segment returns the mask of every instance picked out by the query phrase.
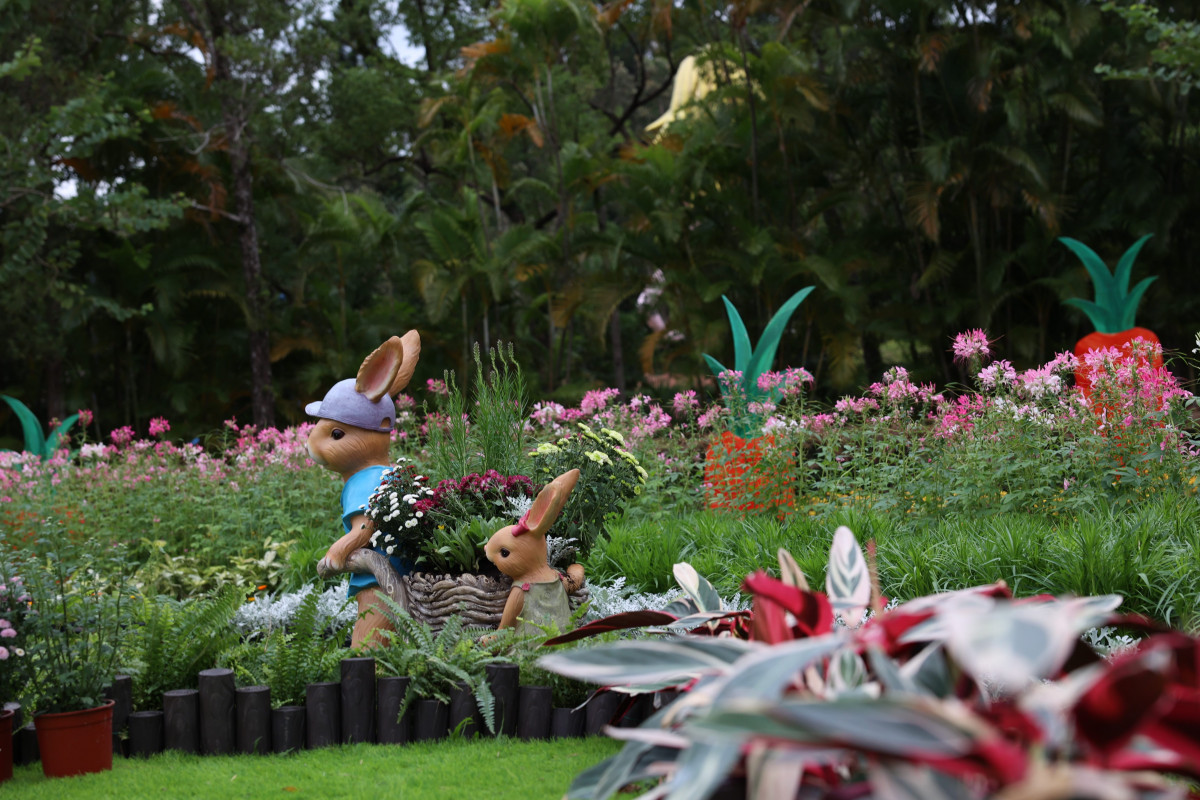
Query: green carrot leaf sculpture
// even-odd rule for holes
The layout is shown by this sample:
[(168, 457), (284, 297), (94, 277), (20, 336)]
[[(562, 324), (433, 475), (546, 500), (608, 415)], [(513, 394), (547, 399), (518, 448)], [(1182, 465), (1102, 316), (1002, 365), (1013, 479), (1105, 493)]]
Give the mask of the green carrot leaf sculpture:
[(34, 414), (24, 403), (17, 399), (6, 395), (0, 395), (0, 399), (4, 400), (9, 405), (20, 420), (25, 440), (24, 450), (34, 454), (44, 459), (52, 457), (57, 449), (61, 438), (79, 418), (79, 414), (75, 414), (69, 417), (55, 428), (47, 437), (43, 435), (41, 425)]
[(730, 300), (722, 295), (730, 322), (734, 341), (734, 370), (742, 376), (735, 384), (721, 379), (722, 374), (730, 371), (712, 356), (704, 353), (704, 358), (717, 378), (726, 406), (734, 417), (734, 427), (741, 435), (749, 428), (751, 419), (747, 418), (748, 403), (774, 398), (778, 390), (764, 391), (758, 387), (758, 376), (771, 370), (780, 340), (791, 316), (815, 287), (810, 286), (800, 290), (790, 297), (770, 320), (757, 345), (752, 349), (749, 334), (739, 313)]
[[(1134, 325), (1137, 308), (1148, 287), (1156, 280), (1156, 276), (1145, 277), (1130, 292), (1129, 287), (1133, 267), (1139, 252), (1152, 235), (1147, 234), (1135, 242), (1121, 257), (1114, 272), (1110, 272), (1108, 266), (1092, 249), (1075, 239), (1060, 237), (1060, 241), (1079, 257), (1091, 277), (1095, 290), (1095, 299), (1090, 301), (1079, 298), (1069, 298), (1063, 302), (1085, 312), (1097, 330), (1078, 340), (1074, 353), (1081, 362), (1089, 351), (1106, 348), (1121, 349), (1124, 345), (1139, 338), (1158, 345), (1159, 339), (1152, 331)], [(1088, 396), (1091, 388), (1086, 369), (1081, 365), (1076, 372), (1076, 382)], [(1155, 360), (1155, 366), (1161, 366), (1161, 355)]]

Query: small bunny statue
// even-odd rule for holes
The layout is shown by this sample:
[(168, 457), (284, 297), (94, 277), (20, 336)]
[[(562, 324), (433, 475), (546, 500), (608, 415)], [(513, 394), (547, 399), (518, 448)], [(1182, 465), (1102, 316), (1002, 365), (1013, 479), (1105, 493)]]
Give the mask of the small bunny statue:
[(513, 580), (513, 586), (502, 614), (499, 629), (516, 628), (519, 635), (532, 635), (540, 632), (534, 623), (545, 624), (553, 622), (564, 631), (571, 620), (567, 593), (583, 588), (584, 570), (581, 564), (572, 564), (563, 575), (548, 565), (546, 533), (557, 519), (579, 478), (580, 470), (574, 469), (559, 476), (541, 490), (528, 511), (518, 523), (501, 529), (491, 536), (485, 547), (485, 555), (499, 570)]
[[(345, 571), (349, 560), (370, 542), (375, 527), (365, 515), (366, 503), (389, 465), (389, 445), (395, 422), (394, 396), (407, 386), (417, 365), (420, 352), (420, 336), (412, 329), (402, 337), (392, 337), (364, 359), (355, 378), (340, 381), (331, 388), (322, 400), (306, 405), (306, 413), (321, 420), (309, 432), (307, 448), (313, 460), (325, 468), (340, 474), (345, 483), (341, 496), (343, 536), (332, 545), (318, 564), (318, 572), (323, 576)], [(348, 596), (357, 599), (359, 616), (352, 633), (352, 647), (371, 646), (380, 642), (373, 634), (378, 629), (388, 627), (377, 592), (380, 583), (372, 573), (356, 572), (350, 578)], [(386, 557), (398, 576), (411, 572), (412, 564), (398, 554), (389, 557), (366, 550), (381, 568)]]

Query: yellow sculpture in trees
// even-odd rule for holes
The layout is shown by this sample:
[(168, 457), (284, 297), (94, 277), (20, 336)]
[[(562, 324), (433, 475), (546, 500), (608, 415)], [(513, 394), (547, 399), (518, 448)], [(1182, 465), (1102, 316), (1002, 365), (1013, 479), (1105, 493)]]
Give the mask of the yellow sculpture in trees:
[[(673, 83), (669, 108), (664, 114), (646, 126), (646, 131), (651, 132), (665, 128), (672, 123), (685, 118), (690, 114), (688, 107), (715, 91), (724, 83), (745, 85), (745, 72), (739, 67), (728, 65), (724, 67), (715, 58), (698, 61), (696, 56), (689, 55), (680, 62)], [(718, 81), (718, 75), (727, 76), (727, 81)]]

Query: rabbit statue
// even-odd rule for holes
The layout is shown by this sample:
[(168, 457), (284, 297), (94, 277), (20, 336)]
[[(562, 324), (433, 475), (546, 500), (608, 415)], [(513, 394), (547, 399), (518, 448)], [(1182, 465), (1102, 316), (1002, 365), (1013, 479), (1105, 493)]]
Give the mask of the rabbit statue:
[(315, 462), (341, 475), (345, 483), (341, 496), (341, 518), (344, 535), (328, 549), (316, 568), (323, 577), (345, 571), (352, 572), (348, 592), (357, 602), (360, 616), (353, 629), (352, 647), (372, 646), (380, 642), (374, 631), (388, 627), (377, 592), (381, 584), (392, 597), (403, 602), (403, 589), (398, 577), (411, 571), (413, 565), (400, 555), (388, 556), (367, 548), (375, 528), (365, 515), (366, 503), (389, 465), (389, 448), (395, 421), (394, 396), (409, 384), (420, 355), (420, 336), (413, 329), (401, 337), (392, 337), (364, 359), (356, 377), (335, 383), (321, 401), (308, 404), (305, 413), (320, 419), (307, 436), (307, 450)]
[(574, 469), (559, 476), (543, 488), (521, 520), (494, 533), (485, 546), (485, 555), (501, 572), (512, 579), (513, 583), (498, 629), (516, 628), (519, 635), (540, 633), (535, 624), (555, 623), (563, 631), (571, 619), (567, 593), (583, 588), (584, 570), (581, 564), (572, 564), (563, 575), (548, 565), (546, 533), (557, 519), (579, 478), (580, 470)]

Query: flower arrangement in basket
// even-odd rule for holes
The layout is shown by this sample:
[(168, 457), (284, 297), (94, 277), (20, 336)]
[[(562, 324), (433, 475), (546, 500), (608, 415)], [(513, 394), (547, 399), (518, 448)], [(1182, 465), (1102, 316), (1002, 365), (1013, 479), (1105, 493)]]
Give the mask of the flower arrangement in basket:
[(374, 524), (375, 530), (370, 539), (371, 546), (384, 551), (388, 556), (399, 555), (416, 556), (427, 537), (429, 500), (435, 492), (427, 486), (427, 477), (418, 473), (408, 458), (400, 457), (396, 464), (383, 472), (379, 486), (369, 499), (366, 515)]
[(533, 495), (533, 484), (529, 478), (521, 475), (506, 476), (494, 470), (441, 481), (433, 488), (429, 487), (427, 477), (419, 473), (409, 459), (401, 458), (383, 474), (380, 485), (370, 498), (366, 512), (377, 528), (370, 543), (387, 553), (405, 555), (421, 570), (454, 573), (477, 572), (483, 564), (483, 544), (494, 531), (527, 509)]
[(452, 614), (459, 613), (467, 624), (493, 627), (500, 622), (510, 583), (485, 560), (483, 546), (493, 533), (521, 515), (528, 507), (534, 491), (530, 479), (521, 475), (506, 476), (493, 469), (441, 481), (432, 489), (407, 459), (400, 459), (396, 465), (385, 472), (378, 490), (370, 497), (366, 513), (376, 526), (371, 543), (389, 555), (398, 554), (410, 559), (418, 570), (403, 577), (411, 615), (438, 630)]

